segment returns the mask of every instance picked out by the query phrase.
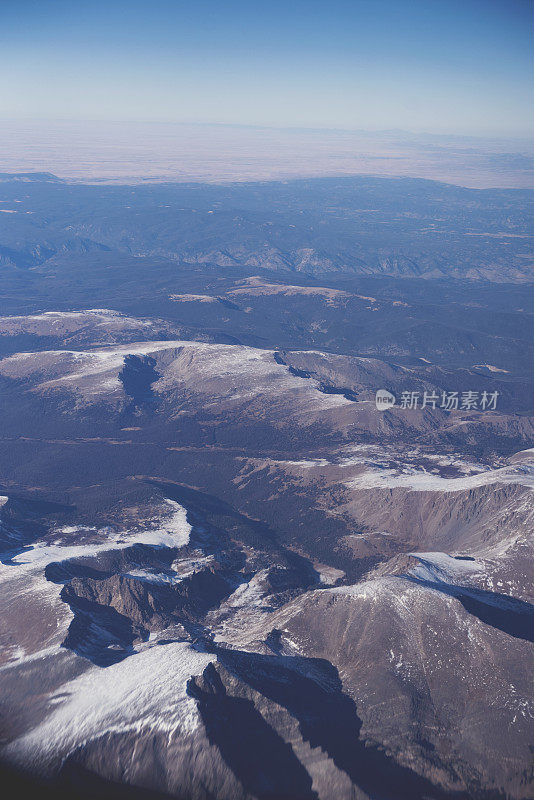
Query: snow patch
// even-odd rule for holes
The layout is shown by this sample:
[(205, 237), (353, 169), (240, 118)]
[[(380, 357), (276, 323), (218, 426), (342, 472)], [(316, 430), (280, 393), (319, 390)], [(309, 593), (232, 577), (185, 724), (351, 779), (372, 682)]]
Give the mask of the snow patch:
[(172, 294), (168, 297), (175, 302), (192, 302), (211, 303), (217, 303), (219, 298), (207, 295), (187, 294)]
[[(111, 528), (102, 528), (97, 531), (103, 537), (101, 541), (81, 545), (39, 542), (12, 559), (12, 564), (32, 569), (43, 569), (50, 563), (66, 561), (70, 559), (91, 556), (101, 552), (128, 548), (136, 544), (141, 544), (159, 547), (180, 548), (188, 543), (192, 527), (187, 521), (187, 512), (179, 503), (166, 499), (163, 504), (170, 513), (153, 528), (144, 528), (137, 531), (117, 532)], [(0, 566), (0, 581), (3, 576), (12, 576), (13, 566)], [(59, 534), (73, 533), (79, 526), (68, 526), (58, 529)], [(88, 530), (86, 527), (79, 530)]]
[(346, 482), (347, 487), (355, 490), (381, 488), (389, 489), (396, 488), (403, 488), (412, 491), (456, 492), (467, 491), (484, 486), (496, 484), (519, 484), (530, 489), (534, 489), (534, 464), (524, 464), (513, 467), (508, 466), (483, 472), (478, 474), (452, 478), (448, 478), (415, 469), (408, 473), (399, 474), (396, 470), (390, 469), (378, 470), (369, 470)]
[(5, 747), (3, 753), (9, 760), (27, 768), (33, 768), (46, 774), (52, 772), (75, 749), (104, 734), (146, 730), (165, 733), (169, 736), (179, 733), (183, 735), (193, 732), (198, 724), (198, 714), (195, 701), (186, 694), (187, 681), (194, 675), (200, 675), (214, 657), (194, 650), (186, 643), (171, 643), (163, 646), (155, 645), (105, 669), (95, 667), (62, 686), (50, 699), (51, 713), (37, 726)]
[(413, 552), (408, 554), (419, 560), (419, 564), (410, 571), (410, 575), (426, 581), (435, 582), (455, 583), (464, 581), (467, 578), (479, 574), (484, 571), (484, 565), (474, 560), (469, 560), (457, 559), (442, 552)]

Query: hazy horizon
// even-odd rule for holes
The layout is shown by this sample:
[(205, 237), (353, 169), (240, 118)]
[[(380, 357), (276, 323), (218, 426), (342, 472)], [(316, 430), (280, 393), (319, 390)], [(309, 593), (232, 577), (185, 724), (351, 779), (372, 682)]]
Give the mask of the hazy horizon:
[(469, 137), (422, 134), (406, 131), (365, 131), (333, 129), (289, 128), (191, 123), (76, 121), (71, 120), (49, 121), (44, 125), (28, 120), (0, 121), (0, 172), (50, 172), (61, 178), (85, 182), (135, 183), (140, 181), (223, 182), (364, 175), (423, 178), (475, 188), (534, 188), (534, 141), (491, 137)]

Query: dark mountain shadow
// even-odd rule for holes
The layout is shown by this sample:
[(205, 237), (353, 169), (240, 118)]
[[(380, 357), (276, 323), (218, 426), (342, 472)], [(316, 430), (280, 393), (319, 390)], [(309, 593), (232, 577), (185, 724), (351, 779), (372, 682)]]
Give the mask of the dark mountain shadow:
[(251, 701), (229, 695), (214, 667), (210, 664), (203, 673), (202, 679), (191, 678), (187, 687), (188, 694), (195, 699), (210, 743), (216, 746), (224, 760), (241, 783), (246, 791), (260, 800), (317, 800), (317, 795), (312, 789), (312, 779), (295, 755), (291, 746), (284, 741), (263, 718)]
[(126, 394), (131, 400), (131, 409), (140, 409), (148, 406), (152, 406), (157, 402), (157, 398), (151, 386), (162, 376), (155, 370), (156, 360), (149, 356), (127, 355), (124, 360), (124, 366), (118, 376), (123, 385), (124, 390)]
[(514, 637), (534, 643), (534, 605), (530, 603), (502, 594), (489, 591), (420, 579), (413, 576), (407, 576), (406, 579), (425, 587), (456, 598), (468, 612), (484, 623)]
[(352, 402), (357, 402), (359, 398), (357, 393), (353, 390), (349, 388), (345, 387), (337, 387), (321, 382), (318, 388), (319, 391), (325, 394), (329, 394), (340, 395), (346, 399)]
[[(358, 402), (358, 394), (352, 389), (348, 387), (338, 387), (320, 381), (318, 386), (316, 387), (321, 393), (339, 395), (352, 402)], [(318, 380), (317, 374), (296, 368), (286, 363), (280, 352), (274, 352), (274, 358), (275, 362), (286, 367), (291, 375), (306, 379), (313, 379)]]
[[(282, 706), (297, 720), (302, 737), (314, 748), (319, 747), (333, 760), (337, 767), (346, 773), (354, 784), (375, 800), (467, 800), (471, 795), (465, 792), (446, 792), (408, 768), (402, 766), (378, 747), (369, 745), (360, 738), (362, 723), (353, 700), (343, 693), (341, 680), (335, 667), (327, 660), (307, 658), (263, 655), (223, 649), (214, 647), (219, 662), (230, 673), (265, 697)], [(483, 794), (484, 800), (498, 800), (500, 795)]]
[(59, 584), (65, 583), (69, 581), (73, 578), (89, 578), (102, 580), (109, 577), (113, 573), (109, 571), (100, 570), (85, 564), (81, 564), (73, 560), (67, 560), (59, 562), (52, 562), (46, 565), (44, 572), (46, 579), (51, 582)]
[(144, 641), (148, 640), (149, 632), (140, 626), (135, 625), (129, 618), (121, 614), (111, 607), (102, 605), (77, 596), (66, 585), (61, 593), (61, 599), (68, 604), (74, 616), (62, 646), (89, 660), (98, 667), (106, 667), (121, 661), (134, 653), (133, 642), (140, 637)]

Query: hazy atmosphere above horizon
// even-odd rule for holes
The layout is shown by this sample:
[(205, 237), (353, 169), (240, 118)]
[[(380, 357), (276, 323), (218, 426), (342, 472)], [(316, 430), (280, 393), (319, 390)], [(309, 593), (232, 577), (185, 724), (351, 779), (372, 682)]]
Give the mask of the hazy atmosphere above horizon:
[(210, 123), (262, 126), (378, 130), (401, 129), (419, 132), (484, 136), (529, 137), (534, 131), (533, 46), (534, 4), (528, 0), (381, 0), (349, 0), (254, 3), (232, 0), (223, 2), (168, 0), (123, 0), (77, 3), (70, 0), (2, 0), (0, 7), (0, 42), (5, 66), (0, 77), (1, 115), (9, 121), (40, 119)]

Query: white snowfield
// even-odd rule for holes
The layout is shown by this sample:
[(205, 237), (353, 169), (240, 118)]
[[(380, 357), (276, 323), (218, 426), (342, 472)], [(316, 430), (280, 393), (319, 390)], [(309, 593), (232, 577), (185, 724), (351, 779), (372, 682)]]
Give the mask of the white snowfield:
[(51, 713), (33, 729), (0, 750), (4, 758), (27, 769), (32, 768), (45, 774), (52, 771), (76, 748), (107, 733), (135, 731), (161, 732), (170, 737), (192, 733), (198, 725), (198, 714), (195, 701), (186, 694), (187, 681), (194, 675), (200, 675), (214, 657), (194, 650), (186, 643), (170, 643), (165, 645), (153, 645), (121, 662), (103, 669), (95, 667), (61, 687), (50, 699)]
[[(402, 448), (385, 444), (375, 445), (366, 443), (357, 445), (351, 444), (340, 451), (340, 455), (334, 463), (341, 467), (362, 464), (366, 464), (372, 467), (378, 465), (386, 466), (392, 462), (397, 463), (402, 467), (403, 474), (418, 472), (423, 474), (424, 470), (420, 465), (422, 460), (434, 463), (438, 472), (440, 467), (453, 467), (461, 473), (468, 475), (483, 472), (489, 469), (488, 465), (470, 460), (460, 453), (431, 453), (416, 447)], [(529, 451), (522, 451), (518, 456)]]
[(118, 388), (122, 385), (117, 376), (123, 367), (127, 355), (148, 355), (162, 350), (180, 347), (186, 344), (181, 341), (147, 342), (122, 345), (88, 351), (72, 350), (49, 350), (51, 351), (18, 353), (0, 361), (0, 372), (8, 377), (29, 377), (41, 373), (51, 372), (60, 373), (50, 380), (39, 383), (37, 388), (46, 388), (61, 385), (72, 385), (73, 389), (86, 378), (95, 378), (94, 385), (103, 387), (112, 379)]
[[(197, 726), (196, 703), (186, 695), (186, 684), (191, 675), (198, 675), (213, 658), (195, 651), (183, 643), (172, 643), (167, 645), (149, 647), (106, 669), (94, 667), (61, 687), (50, 699), (50, 714), (32, 730), (3, 748), (3, 756), (23, 768), (34, 768), (44, 773), (51, 772), (77, 747), (107, 732), (135, 730), (161, 731), (170, 736), (189, 733)], [(58, 654), (72, 615), (67, 606), (59, 600), (59, 587), (45, 579), (43, 571), (47, 564), (123, 548), (139, 543), (155, 546), (177, 548), (188, 543), (191, 530), (184, 508), (174, 501), (165, 499), (160, 519), (139, 531), (119, 533), (110, 528), (88, 529), (102, 536), (101, 541), (78, 545), (38, 543), (13, 559), (14, 566), (0, 565), (0, 578), (4, 592), (11, 593), (15, 581), (16, 597), (38, 597), (42, 607), (57, 607), (57, 628), (40, 651), (27, 654), (19, 647), (4, 669)], [(56, 531), (64, 537), (79, 533), (81, 529), (70, 526)]]
[(286, 403), (288, 393), (298, 393), (300, 402), (305, 401), (310, 410), (328, 409), (352, 404), (341, 395), (321, 393), (315, 380), (293, 376), (286, 366), (276, 363), (273, 350), (264, 350), (247, 346), (206, 343), (187, 340), (165, 340), (124, 344), (90, 350), (59, 350), (19, 353), (0, 360), (0, 374), (15, 379), (38, 379), (34, 389), (38, 391), (61, 389), (71, 392), (89, 402), (123, 391), (119, 376), (128, 355), (151, 356), (160, 359), (163, 375), (152, 387), (158, 394), (173, 390), (178, 384), (186, 384), (193, 392), (197, 390), (204, 395), (226, 396), (233, 401), (248, 401), (258, 396), (278, 397)]
[(419, 564), (411, 570), (409, 574), (415, 577), (432, 582), (442, 582), (451, 584), (460, 583), (470, 577), (484, 572), (485, 568), (484, 564), (475, 560), (467, 560), (454, 558), (442, 552), (415, 552), (408, 554), (418, 559)]
[(311, 296), (325, 299), (328, 304), (332, 304), (337, 301), (346, 300), (354, 296), (346, 291), (323, 287), (312, 287), (293, 285), (268, 283), (258, 276), (254, 276), (248, 278), (243, 281), (238, 283), (235, 288), (226, 292), (226, 295), (235, 297), (246, 296), (270, 296), (274, 295), (293, 296)]
[(388, 489), (404, 489), (417, 492), (456, 492), (467, 491), (481, 487), (495, 484), (517, 484), (532, 489), (534, 488), (534, 463), (526, 463), (518, 465), (501, 467), (497, 469), (487, 470), (478, 474), (452, 478), (448, 478), (422, 471), (414, 471), (407, 473), (398, 474), (393, 470), (367, 470), (346, 483), (349, 488), (356, 490), (381, 488)]
[(316, 459), (304, 460), (280, 460), (274, 459), (269, 462), (275, 465), (289, 468), (294, 467), (306, 469), (311, 469), (317, 467), (322, 467), (329, 466), (333, 463), (324, 458), (314, 458)]
[(482, 368), (486, 369), (490, 372), (495, 373), (509, 373), (509, 371), (505, 369), (497, 367), (498, 366), (487, 364), (476, 364), (472, 366), (475, 368)]
[[(110, 528), (79, 530), (95, 530), (101, 541), (79, 545), (70, 544), (38, 542), (12, 559), (12, 563), (30, 570), (44, 569), (48, 564), (89, 556), (108, 551), (128, 548), (136, 544), (141, 544), (159, 547), (178, 548), (188, 544), (192, 528), (187, 519), (187, 512), (179, 503), (166, 499), (163, 503), (163, 511), (168, 510), (168, 515), (150, 527), (145, 527), (139, 530), (118, 532)], [(0, 565), (0, 583), (3, 577), (13, 577), (13, 567)], [(69, 534), (77, 532), (71, 526), (58, 530), (58, 534)]]
[[(480, 624), (477, 620), (462, 612), (454, 597), (440, 590), (439, 584), (450, 587), (476, 585), (476, 578), (486, 572), (486, 564), (481, 560), (467, 561), (455, 558), (443, 552), (415, 552), (410, 554), (420, 562), (408, 570), (406, 574), (387, 575), (362, 581), (356, 584), (324, 589), (326, 593), (344, 596), (358, 601), (387, 606), (400, 619), (404, 619), (410, 630), (413, 624), (413, 615), (418, 613), (436, 603), (446, 606), (457, 616), (459, 625), (475, 628)], [(430, 584), (416, 582), (409, 578), (415, 578)]]
[(38, 314), (23, 316), (0, 316), (0, 335), (15, 334), (20, 332), (43, 335), (58, 335), (62, 333), (71, 333), (88, 326), (97, 327), (105, 327), (118, 330), (125, 329), (132, 329), (143, 330), (153, 327), (153, 323), (149, 321), (131, 317), (111, 309), (86, 309), (73, 311), (51, 311)]
[(168, 298), (176, 302), (180, 302), (184, 303), (189, 302), (214, 303), (218, 303), (218, 297), (209, 295), (193, 294), (171, 294)]
[[(31, 601), (38, 600), (39, 615), (54, 617), (55, 625), (48, 633), (45, 639), (38, 644), (37, 649), (11, 648), (10, 658), (0, 670), (7, 669), (58, 652), (73, 616), (67, 604), (60, 600), (60, 586), (45, 579), (45, 569), (49, 564), (66, 562), (70, 559), (89, 557), (106, 552), (128, 548), (138, 543), (157, 547), (180, 548), (188, 543), (192, 528), (187, 519), (186, 510), (177, 502), (166, 499), (158, 510), (160, 518), (147, 523), (141, 529), (119, 531), (108, 527), (104, 528), (68, 526), (56, 530), (59, 539), (51, 543), (38, 542), (13, 558), (10, 565), (0, 564), (0, 583), (2, 594), (9, 607), (9, 598), (16, 599), (17, 605), (26, 594)], [(69, 540), (75, 541), (78, 533), (89, 532), (97, 540), (86, 544), (70, 544)]]
[[(485, 564), (480, 560), (467, 560), (455, 558), (443, 552), (413, 552), (407, 554), (417, 559), (418, 564), (410, 568), (405, 575), (384, 576), (362, 581), (356, 584), (336, 587), (326, 590), (331, 593), (367, 598), (379, 597), (382, 593), (391, 591), (395, 597), (395, 602), (402, 603), (402, 595), (413, 591), (414, 586), (405, 579), (411, 576), (431, 583), (464, 584), (468, 579), (484, 572), (486, 568)], [(399, 581), (404, 581), (405, 585), (402, 592), (399, 589)]]

